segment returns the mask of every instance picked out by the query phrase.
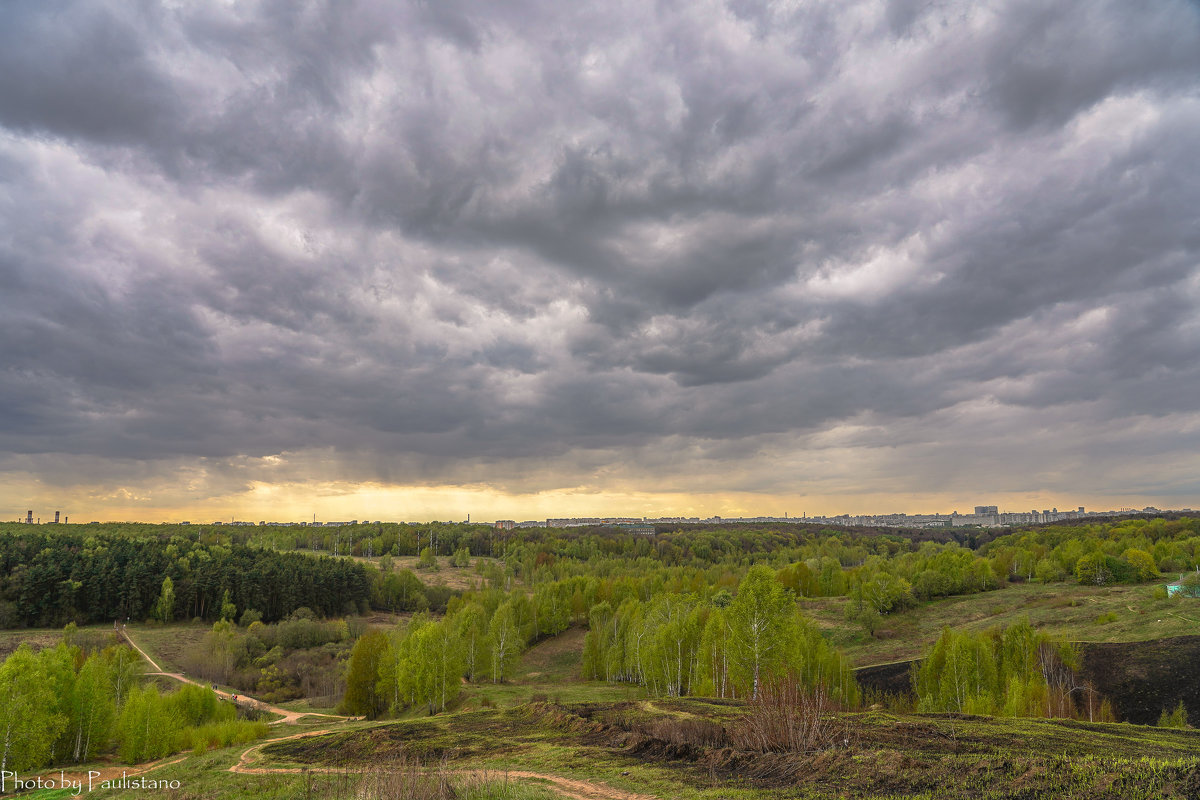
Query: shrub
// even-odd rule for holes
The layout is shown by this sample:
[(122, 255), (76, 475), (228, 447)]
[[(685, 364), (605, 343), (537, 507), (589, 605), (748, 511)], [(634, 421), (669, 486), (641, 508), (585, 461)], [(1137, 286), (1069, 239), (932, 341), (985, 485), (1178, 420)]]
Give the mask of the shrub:
[(1186, 707), (1183, 705), (1182, 699), (1173, 711), (1168, 711), (1164, 709), (1157, 723), (1158, 727), (1167, 728), (1188, 728)]
[(823, 688), (805, 689), (793, 675), (785, 678), (765, 681), (760, 687), (758, 698), (750, 701), (748, 712), (734, 727), (730, 735), (736, 748), (752, 751), (801, 753), (830, 748), (845, 741), (846, 727), (833, 716), (834, 707)]

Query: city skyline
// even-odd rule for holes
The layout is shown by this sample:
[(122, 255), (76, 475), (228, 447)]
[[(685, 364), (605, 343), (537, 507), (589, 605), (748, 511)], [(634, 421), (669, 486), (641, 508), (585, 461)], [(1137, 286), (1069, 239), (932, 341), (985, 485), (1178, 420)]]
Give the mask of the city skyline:
[[(949, 510), (843, 512), (839, 514), (791, 514), (715, 514), (710, 516), (601, 514), (570, 517), (553, 516), (530, 520), (521, 515), (513, 519), (475, 515), (474, 523), (499, 526), (503, 523), (513, 523), (507, 527), (569, 527), (592, 524), (622, 523), (689, 524), (713, 524), (747, 522), (773, 522), (808, 523), (835, 522), (852, 525), (898, 525), (921, 527), (938, 520), (961, 519), (956, 525), (974, 525), (995, 526), (1042, 523), (1089, 517), (1101, 517), (1124, 514), (1193, 513), (1193, 508), (1124, 507), (1099, 509), (1082, 506), (1018, 509), (976, 505), (967, 511)], [(319, 519), (316, 513), (310, 519), (252, 519), (254, 515), (241, 519), (235, 514), (214, 519), (203, 517), (195, 519), (135, 519), (77, 520), (76, 524), (123, 522), (153, 524), (331, 526), (381, 523), (421, 524), (437, 522), (473, 522), (469, 512), (465, 520), (447, 516), (418, 519), (366, 515), (363, 519)], [(30, 509), (15, 521), (30, 524), (59, 524), (61, 510), (55, 510), (53, 520), (41, 518), (38, 511)], [(62, 516), (61, 524), (68, 524), (69, 516)]]
[(645, 516), (947, 510), (984, 501), (1006, 507), (1200, 507), (1200, 161), (1200, 5), (1166, 0), (1146, 9), (1121, 3), (722, 2), (490, 3), (95, 3), (5, 3), (0, 36), (0, 508), (62, 508), (73, 519), (331, 518), (591, 515), (613, 509)]

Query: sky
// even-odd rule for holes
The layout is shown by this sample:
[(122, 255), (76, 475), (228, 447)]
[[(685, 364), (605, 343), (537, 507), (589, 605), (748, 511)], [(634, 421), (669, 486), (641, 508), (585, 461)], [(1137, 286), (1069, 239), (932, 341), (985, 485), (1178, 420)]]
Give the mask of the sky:
[(435, 2), (46, 2), (13, 0), (0, 6), (0, 520), (63, 511), (71, 520), (534, 519), (550, 516), (814, 514), (1049, 508), (1200, 507), (1200, 4), (1193, 2), (858, 2), (439, 0)]

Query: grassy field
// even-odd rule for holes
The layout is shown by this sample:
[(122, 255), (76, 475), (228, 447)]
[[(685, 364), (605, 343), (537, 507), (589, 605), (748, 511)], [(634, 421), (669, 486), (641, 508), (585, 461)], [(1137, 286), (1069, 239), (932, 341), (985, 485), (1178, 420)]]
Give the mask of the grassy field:
[(463, 709), (478, 709), (486, 707), (509, 708), (538, 699), (564, 703), (593, 702), (607, 702), (640, 698), (644, 693), (640, 687), (626, 684), (611, 685), (604, 682), (584, 681), (580, 679), (583, 642), (586, 631), (581, 628), (571, 628), (562, 634), (535, 644), (523, 654), (515, 679), (510, 682), (493, 684), (485, 680), (465, 686), (460, 696), (459, 707)]
[[(62, 639), (62, 629), (18, 629), (16, 630), (0, 630), (0, 660), (4, 659), (22, 644), (28, 644), (36, 651), (44, 648), (56, 646)], [(96, 626), (86, 630), (100, 632), (105, 630), (105, 626)], [(113, 632), (110, 624), (107, 628), (108, 633)]]
[(1200, 634), (1200, 601), (1189, 599), (1157, 599), (1154, 585), (1090, 587), (1067, 584), (1011, 584), (995, 591), (933, 600), (906, 612), (885, 616), (875, 636), (868, 635), (861, 627), (844, 619), (848, 598), (818, 598), (802, 600), (802, 608), (859, 667), (916, 658), (939, 636), (944, 626), (968, 630), (980, 630), (999, 625), (1007, 625), (1027, 616), (1034, 627), (1062, 640), (1086, 642), (1121, 642)]
[[(550, 779), (568, 777), (566, 796), (582, 798), (679, 798), (683, 800), (860, 798), (878, 800), (957, 800), (964, 797), (1001, 800), (1193, 798), (1200, 789), (1200, 732), (1060, 721), (998, 719), (949, 715), (846, 714), (825, 719), (838, 733), (832, 746), (810, 754), (768, 753), (734, 749), (729, 738), (744, 710), (735, 704), (686, 699), (557, 705), (537, 703), (504, 709), (484, 709), (388, 723), (358, 724), (324, 735), (279, 741), (262, 747), (251, 760), (255, 769), (294, 771), (247, 775), (229, 772), (244, 750), (230, 749), (193, 756), (150, 773), (158, 780), (179, 780), (182, 789), (175, 797), (214, 800), (241, 798), (361, 797), (368, 777), (421, 765), (447, 776), (466, 776), (482, 769), (505, 779), (491, 798), (552, 797), (544, 791)], [(125, 797), (117, 790), (93, 792), (95, 797)]]
[(165, 625), (128, 623), (128, 629), (141, 648), (167, 672), (180, 672), (183, 668), (183, 656), (202, 641), (206, 633), (212, 630), (212, 623), (180, 623)]
[[(483, 585), (483, 577), (477, 570), (477, 564), (503, 563), (497, 559), (481, 556), (472, 556), (468, 567), (452, 567), (449, 556), (441, 556), (437, 559), (438, 569), (418, 569), (418, 556), (391, 556), (392, 568), (395, 572), (404, 569), (412, 571), (425, 585), (440, 585), (455, 590), (468, 590)], [(379, 557), (369, 558), (354, 555), (353, 560), (379, 567)]]

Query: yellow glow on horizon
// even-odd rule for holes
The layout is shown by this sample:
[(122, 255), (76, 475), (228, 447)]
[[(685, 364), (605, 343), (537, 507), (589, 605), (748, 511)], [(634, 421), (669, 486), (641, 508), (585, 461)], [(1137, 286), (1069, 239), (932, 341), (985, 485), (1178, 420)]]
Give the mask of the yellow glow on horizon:
[(542, 520), (552, 517), (658, 517), (823, 516), (898, 513), (971, 513), (975, 504), (999, 505), (1002, 512), (1056, 508), (1069, 511), (1082, 504), (1092, 511), (1161, 504), (1145, 498), (1066, 497), (1027, 493), (982, 493), (964, 502), (960, 493), (899, 494), (891, 493), (788, 495), (747, 492), (690, 493), (663, 491), (624, 491), (585, 487), (526, 493), (507, 492), (487, 485), (400, 486), (375, 483), (317, 482), (252, 483), (246, 491), (205, 498), (156, 497), (154, 491), (120, 487), (75, 494), (76, 502), (63, 503), (60, 491), (53, 498), (45, 488), (23, 495), (29, 499), (21, 508), (35, 508), (35, 518), (51, 519), (58, 508), (74, 522), (121, 520), (151, 522), (275, 521), (282, 522), (323, 521), (372, 520), (393, 521), (466, 520), (489, 522), (497, 519)]

